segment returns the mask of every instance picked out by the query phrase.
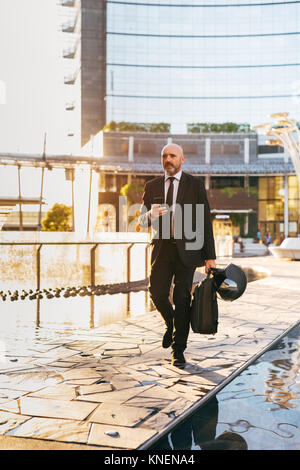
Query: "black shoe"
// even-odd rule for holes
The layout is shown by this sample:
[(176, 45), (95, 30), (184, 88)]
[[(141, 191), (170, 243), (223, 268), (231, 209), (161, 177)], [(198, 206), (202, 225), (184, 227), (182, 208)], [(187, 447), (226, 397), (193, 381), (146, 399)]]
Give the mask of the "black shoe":
[(172, 356), (172, 365), (177, 366), (181, 366), (185, 364), (186, 362), (185, 358), (184, 357), (183, 352), (179, 351), (173, 351)]
[(164, 334), (162, 341), (162, 347), (166, 349), (170, 347), (172, 343), (172, 341), (173, 327), (167, 327), (167, 328)]

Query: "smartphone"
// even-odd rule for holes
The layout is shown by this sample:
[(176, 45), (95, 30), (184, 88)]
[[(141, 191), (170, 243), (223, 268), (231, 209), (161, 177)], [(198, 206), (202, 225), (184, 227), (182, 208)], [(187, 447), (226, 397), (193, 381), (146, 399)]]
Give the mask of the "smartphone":
[(162, 197), (158, 196), (156, 197), (154, 197), (154, 204), (164, 204), (164, 199)]
[(153, 200), (154, 201), (153, 204), (160, 204), (162, 208), (163, 207), (166, 207), (168, 210), (168, 207), (166, 203), (165, 203), (163, 198), (161, 197), (154, 197)]

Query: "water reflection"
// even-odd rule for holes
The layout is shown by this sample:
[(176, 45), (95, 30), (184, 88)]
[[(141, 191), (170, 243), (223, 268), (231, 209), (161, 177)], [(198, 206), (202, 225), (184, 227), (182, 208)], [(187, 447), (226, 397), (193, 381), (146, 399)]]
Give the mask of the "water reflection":
[(300, 326), (299, 324), (222, 390), (188, 419), (171, 432), (152, 448), (159, 449), (202, 449), (213, 449), (286, 450), (300, 449)]
[(176, 428), (170, 433), (153, 449), (179, 450), (247, 450), (247, 443), (239, 434), (229, 431), (225, 431), (216, 438), (219, 410), (218, 398), (215, 395), (207, 404), (185, 421), (184, 425)]
[(30, 345), (59, 338), (68, 335), (81, 335), (88, 334), (91, 329), (123, 320), (127, 318), (144, 314), (154, 309), (148, 291), (140, 291), (127, 294), (119, 294), (95, 296), (61, 298), (31, 300), (27, 299), (14, 302), (7, 300), (0, 303), (1, 312), (0, 319), (0, 342), (5, 342), (6, 353), (11, 354), (24, 353)]

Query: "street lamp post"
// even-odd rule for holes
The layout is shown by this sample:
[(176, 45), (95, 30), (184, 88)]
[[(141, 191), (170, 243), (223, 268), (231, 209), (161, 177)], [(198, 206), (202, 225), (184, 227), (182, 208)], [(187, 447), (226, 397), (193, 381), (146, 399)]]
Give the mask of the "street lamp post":
[[(258, 129), (265, 130), (265, 136), (276, 137), (267, 141), (267, 145), (274, 146), (282, 146), (288, 153), (291, 159), (297, 176), (299, 186), (300, 188), (300, 131), (295, 120), (287, 118), (289, 113), (285, 112), (271, 114), (269, 117), (273, 119), (277, 119), (277, 122), (261, 124), (252, 127), (253, 130)], [(284, 203), (284, 233), (285, 237), (288, 237), (288, 202), (287, 179), (287, 174), (285, 178)]]
[(296, 120), (288, 119), (288, 112), (282, 113), (275, 113), (270, 115), (271, 118), (278, 119), (277, 123), (269, 123), (253, 126), (252, 129), (260, 129), (265, 130), (265, 135), (275, 137), (277, 138), (267, 141), (267, 145), (275, 146), (279, 145), (283, 147), (289, 154), (293, 163), (300, 187), (300, 132), (296, 124)]

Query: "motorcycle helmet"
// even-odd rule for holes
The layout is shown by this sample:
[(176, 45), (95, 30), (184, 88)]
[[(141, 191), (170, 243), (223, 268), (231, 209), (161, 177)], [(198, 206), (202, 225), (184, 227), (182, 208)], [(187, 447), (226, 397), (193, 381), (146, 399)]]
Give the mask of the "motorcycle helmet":
[(213, 276), (214, 280), (215, 288), (221, 299), (227, 301), (231, 301), (235, 300), (241, 296), (244, 292), (246, 288), (247, 284), (247, 279), (245, 274), (241, 268), (231, 263), (224, 269), (216, 268), (211, 268), (211, 272)]

